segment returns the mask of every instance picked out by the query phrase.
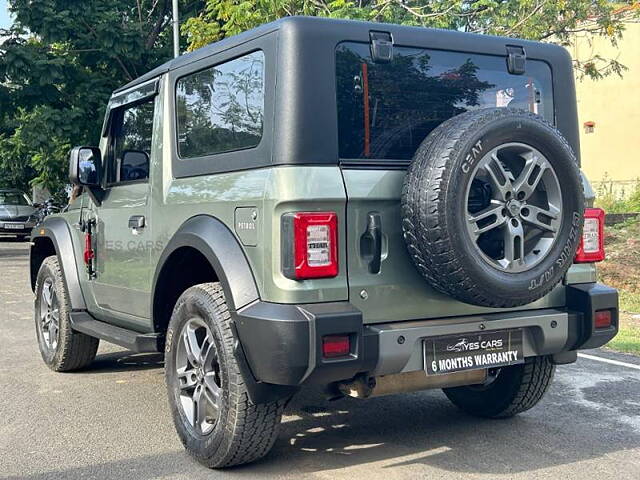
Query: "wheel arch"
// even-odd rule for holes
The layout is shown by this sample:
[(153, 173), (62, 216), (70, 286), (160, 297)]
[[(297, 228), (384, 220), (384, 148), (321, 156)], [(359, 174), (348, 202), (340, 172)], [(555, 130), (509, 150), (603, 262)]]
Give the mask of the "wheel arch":
[(80, 286), (79, 277), (71, 232), (67, 221), (60, 217), (47, 217), (42, 224), (34, 228), (31, 238), (30, 259), (30, 276), (31, 288), (35, 292), (36, 279), (41, 265), (45, 258), (52, 255), (57, 255), (70, 299), (73, 310), (85, 310), (86, 306), (83, 294)]
[[(257, 287), (251, 268), (243, 250), (235, 236), (225, 224), (217, 218), (207, 215), (197, 215), (184, 222), (173, 236), (164, 249), (157, 264), (153, 279), (151, 309), (155, 332), (161, 333), (165, 330), (176, 300), (183, 291), (195, 284), (214, 281), (219, 281), (224, 291), (229, 310), (233, 312), (259, 299)], [(183, 266), (187, 267), (188, 272), (178, 270)]]

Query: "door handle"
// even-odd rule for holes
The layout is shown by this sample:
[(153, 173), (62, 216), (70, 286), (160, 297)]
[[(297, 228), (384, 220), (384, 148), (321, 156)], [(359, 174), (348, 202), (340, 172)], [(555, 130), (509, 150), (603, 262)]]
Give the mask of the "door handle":
[(135, 230), (139, 230), (144, 228), (145, 226), (145, 217), (141, 215), (134, 215), (129, 218), (128, 225), (129, 228)]
[(368, 263), (368, 269), (370, 273), (375, 274), (379, 273), (381, 268), (382, 241), (381, 222), (380, 213), (372, 212), (367, 214), (367, 225), (365, 233), (361, 237), (360, 246), (362, 256)]

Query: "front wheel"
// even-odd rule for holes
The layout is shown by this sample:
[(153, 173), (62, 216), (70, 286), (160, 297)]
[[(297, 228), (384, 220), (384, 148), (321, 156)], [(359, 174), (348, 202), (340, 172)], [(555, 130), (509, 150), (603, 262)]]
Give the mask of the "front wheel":
[(50, 256), (44, 260), (39, 270), (36, 283), (35, 320), (38, 343), (42, 358), (49, 368), (58, 372), (76, 370), (87, 366), (94, 360), (100, 340), (72, 330), (69, 315), (71, 311), (71, 306), (62, 271), (59, 264), (57, 256)]
[(272, 447), (277, 437), (285, 401), (256, 404), (250, 402), (242, 374), (233, 352), (234, 339), (230, 324), (231, 320), (223, 291), (219, 283), (208, 283), (191, 287), (182, 294), (175, 306), (167, 333), (165, 353), (165, 372), (169, 401), (176, 430), (187, 451), (200, 462), (210, 468), (220, 468), (252, 462), (266, 455)]
[(492, 372), (484, 385), (475, 385), (442, 389), (452, 403), (465, 412), (475, 416), (493, 418), (507, 418), (530, 409), (536, 405), (543, 397), (552, 382), (555, 369), (548, 356), (527, 358), (524, 364), (505, 367)]

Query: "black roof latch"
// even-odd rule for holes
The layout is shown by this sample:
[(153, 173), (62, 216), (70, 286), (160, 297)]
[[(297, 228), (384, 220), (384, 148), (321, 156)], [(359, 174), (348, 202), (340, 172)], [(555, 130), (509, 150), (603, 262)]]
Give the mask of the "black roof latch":
[(370, 31), (371, 52), (372, 60), (376, 63), (388, 63), (392, 61), (393, 57), (393, 41), (390, 32)]
[(508, 56), (507, 59), (507, 68), (509, 73), (517, 75), (525, 74), (526, 58), (526, 54), (524, 48), (520, 46), (507, 45), (506, 48)]

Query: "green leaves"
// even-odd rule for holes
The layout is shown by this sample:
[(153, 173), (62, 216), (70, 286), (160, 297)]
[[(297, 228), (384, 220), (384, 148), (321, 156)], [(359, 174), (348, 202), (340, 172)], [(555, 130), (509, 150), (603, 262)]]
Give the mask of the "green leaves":
[[(171, 58), (171, 37), (166, 30), (170, 27), (171, 0), (11, 0), (10, 5), (15, 21), (6, 40), (0, 47), (0, 182), (13, 184), (24, 188), (29, 181), (45, 187), (54, 193), (63, 189), (66, 182), (67, 155), (72, 145), (97, 145), (108, 98), (113, 90)], [(204, 9), (204, 1), (180, 0), (183, 19)]]

